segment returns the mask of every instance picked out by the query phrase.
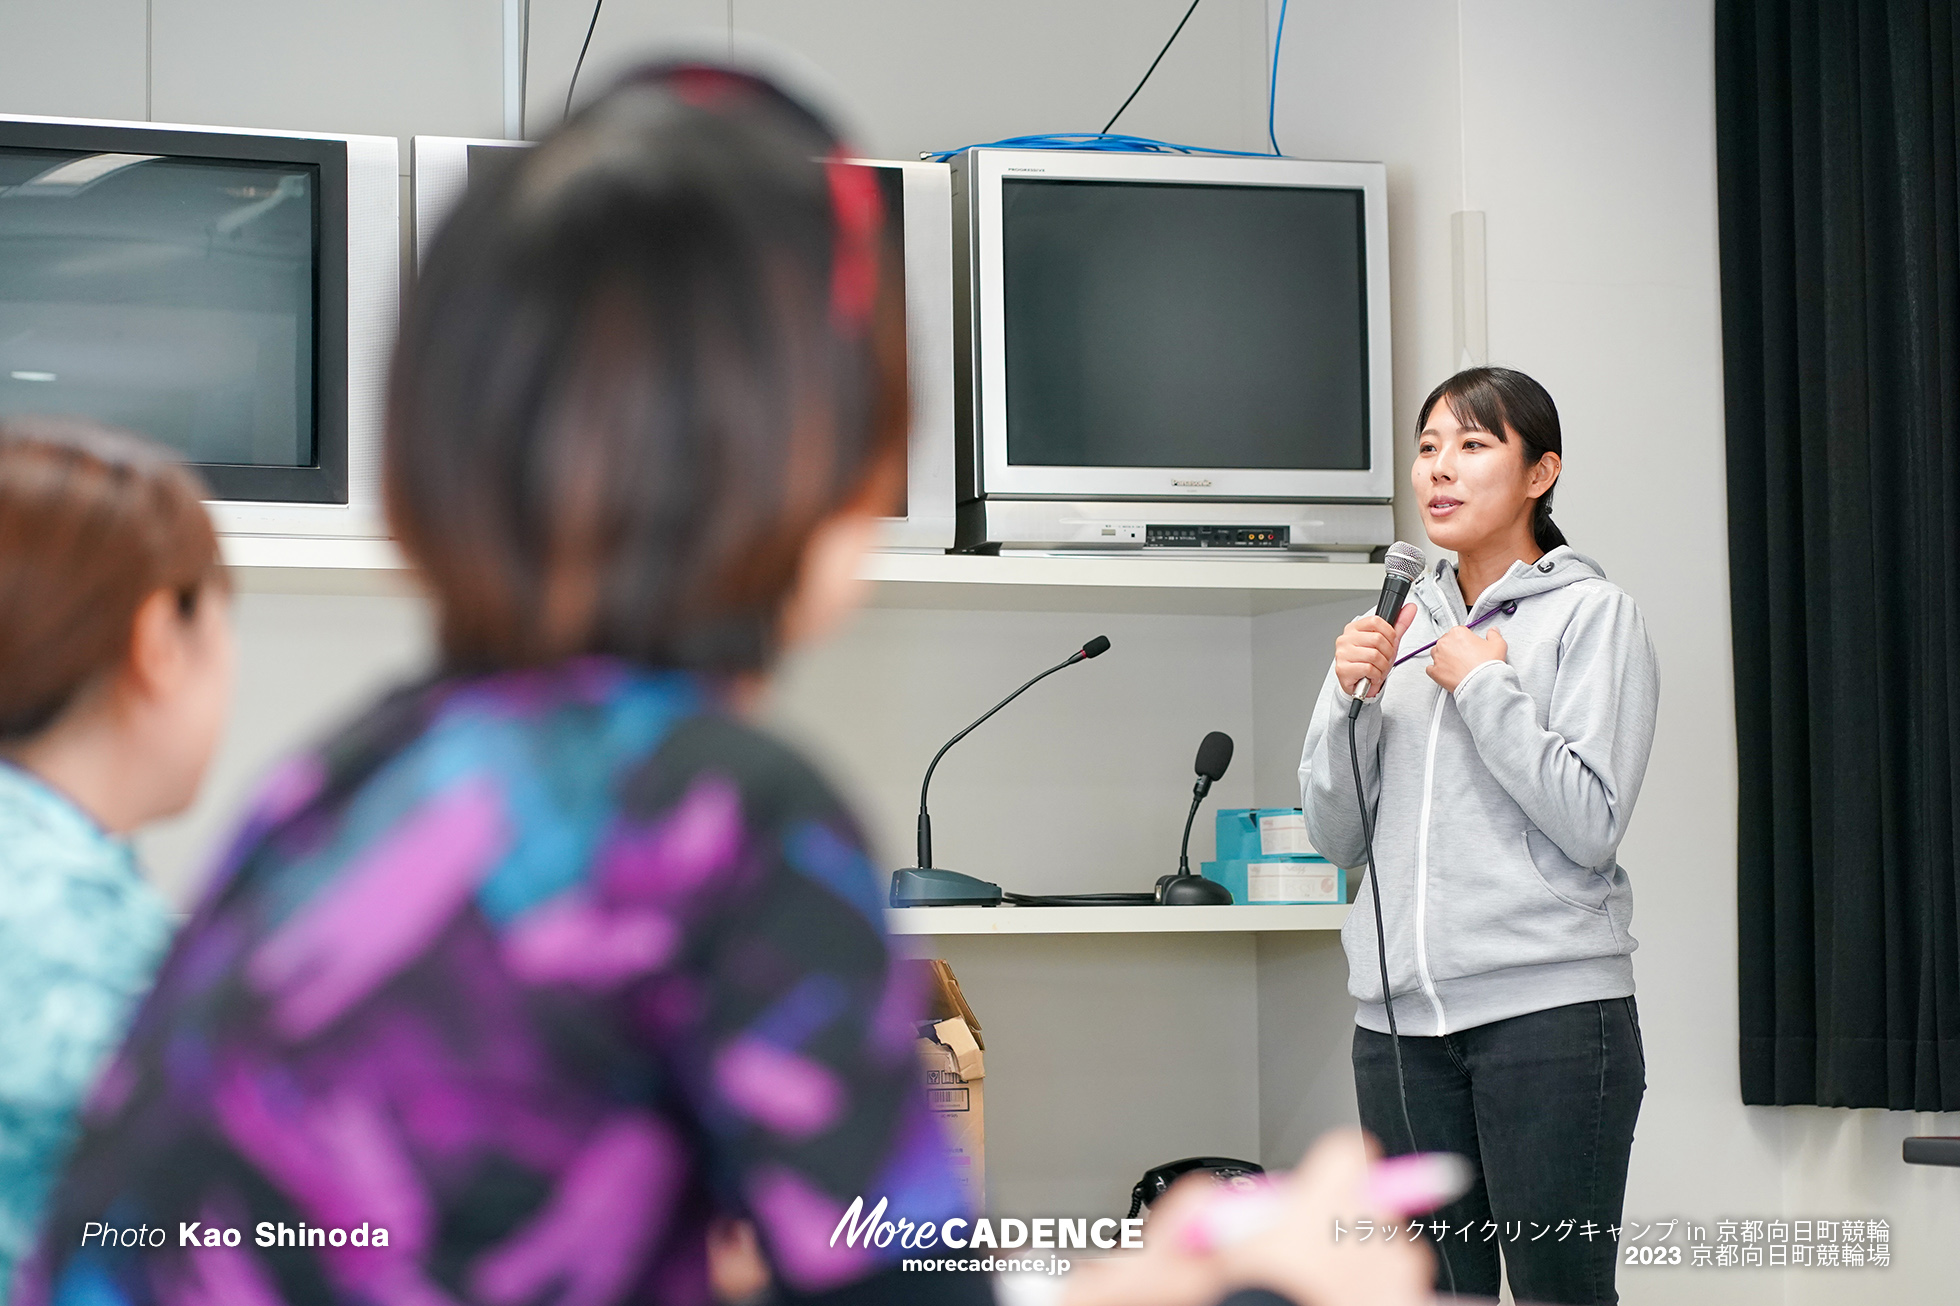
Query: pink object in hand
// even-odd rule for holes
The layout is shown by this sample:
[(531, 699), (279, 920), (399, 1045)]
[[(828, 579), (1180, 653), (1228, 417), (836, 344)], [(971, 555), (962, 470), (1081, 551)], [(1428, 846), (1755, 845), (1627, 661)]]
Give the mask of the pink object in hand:
[(1475, 1176), (1470, 1163), (1462, 1157), (1447, 1153), (1416, 1153), (1378, 1161), (1372, 1168), (1364, 1191), (1366, 1203), (1383, 1213), (1398, 1217), (1427, 1212), (1447, 1203), (1468, 1190)]
[[(1362, 1202), (1368, 1208), (1395, 1219), (1436, 1209), (1468, 1190), (1475, 1174), (1468, 1160), (1448, 1153), (1419, 1153), (1383, 1160), (1372, 1165), (1363, 1189)], [(1202, 1255), (1249, 1239), (1275, 1226), (1282, 1217), (1285, 1201), (1269, 1183), (1247, 1191), (1219, 1189), (1180, 1232), (1180, 1240), (1187, 1251)]]

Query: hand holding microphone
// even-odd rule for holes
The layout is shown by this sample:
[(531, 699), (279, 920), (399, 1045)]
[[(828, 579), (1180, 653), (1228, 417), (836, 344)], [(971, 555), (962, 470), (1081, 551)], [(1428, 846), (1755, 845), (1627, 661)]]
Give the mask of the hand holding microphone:
[(1415, 618), (1415, 605), (1403, 604), (1393, 626), (1377, 614), (1369, 614), (1348, 623), (1335, 643), (1334, 664), (1337, 678), (1343, 691), (1353, 697), (1364, 698), (1379, 692), (1391, 668), (1402, 636)]
[(1348, 624), (1337, 641), (1335, 661), (1337, 681), (1352, 700), (1348, 714), (1351, 721), (1359, 714), (1362, 701), (1381, 690), (1393, 666), (1400, 639), (1415, 616), (1413, 606), (1403, 604), (1413, 584), (1423, 571), (1425, 560), (1420, 548), (1399, 540), (1386, 550), (1382, 591), (1374, 614)]

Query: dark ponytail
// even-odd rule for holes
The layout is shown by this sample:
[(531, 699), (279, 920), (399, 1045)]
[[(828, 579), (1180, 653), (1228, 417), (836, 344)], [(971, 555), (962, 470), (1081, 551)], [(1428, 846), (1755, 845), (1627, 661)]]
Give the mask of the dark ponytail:
[[(1421, 407), (1416, 424), (1418, 434), (1425, 428), (1436, 402), (1446, 399), (1452, 414), (1464, 428), (1481, 430), (1508, 444), (1508, 433), (1515, 432), (1520, 439), (1525, 466), (1530, 469), (1548, 452), (1562, 456), (1562, 434), (1557, 410), (1548, 392), (1531, 377), (1509, 368), (1477, 367), (1458, 372), (1433, 390)], [(1532, 519), (1534, 543), (1546, 553), (1568, 542), (1550, 517), (1556, 481), (1535, 502)]]

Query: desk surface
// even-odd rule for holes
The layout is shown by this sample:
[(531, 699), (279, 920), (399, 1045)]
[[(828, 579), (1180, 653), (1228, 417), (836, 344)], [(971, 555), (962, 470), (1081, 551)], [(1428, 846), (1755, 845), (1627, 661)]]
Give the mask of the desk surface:
[(1339, 930), (1349, 910), (1346, 905), (1289, 905), (1163, 906), (1142, 905), (1079, 907), (918, 907), (888, 910), (885, 915), (893, 935), (941, 935), (1070, 934), (1246, 932)]

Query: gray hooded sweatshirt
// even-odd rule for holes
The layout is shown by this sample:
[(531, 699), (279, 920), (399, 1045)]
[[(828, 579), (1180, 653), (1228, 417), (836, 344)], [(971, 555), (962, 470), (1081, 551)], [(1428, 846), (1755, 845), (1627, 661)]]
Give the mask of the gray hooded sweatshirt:
[[(1477, 630), (1502, 630), (1509, 660), (1479, 665), (1450, 694), (1429, 677), (1427, 653), (1402, 664), (1354, 722), (1364, 791), (1375, 816), (1374, 845), (1391, 992), (1401, 1033), (1438, 1035), (1576, 1002), (1632, 995), (1631, 887), (1615, 856), (1638, 795), (1651, 746), (1658, 699), (1658, 662), (1637, 607), (1590, 559), (1563, 545), (1533, 564), (1518, 561), (1466, 613), (1453, 564), (1441, 561), (1410, 590), (1417, 612), (1401, 651), (1418, 649), (1452, 628), (1514, 603)], [(1349, 747), (1348, 697), (1330, 670), (1309, 727), (1300, 773), (1306, 824), (1313, 846), (1338, 866), (1366, 867)], [(1342, 932), (1359, 1025), (1386, 1033), (1374, 907), (1364, 882)]]

